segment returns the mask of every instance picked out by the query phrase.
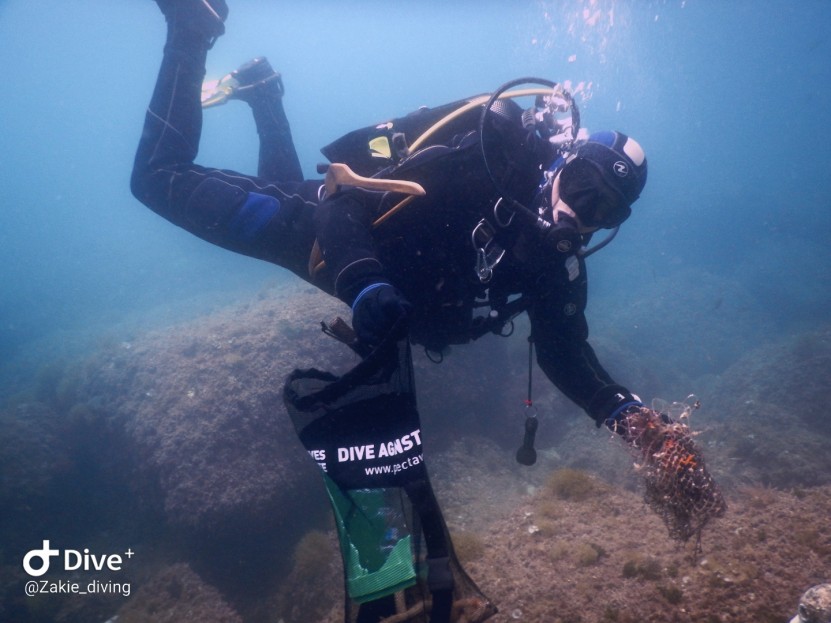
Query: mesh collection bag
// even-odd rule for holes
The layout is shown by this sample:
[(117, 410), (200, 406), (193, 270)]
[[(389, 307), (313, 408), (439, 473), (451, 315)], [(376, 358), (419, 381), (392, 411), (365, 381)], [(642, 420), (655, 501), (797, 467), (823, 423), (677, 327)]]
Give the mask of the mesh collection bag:
[(463, 570), (453, 552), (452, 544), (425, 468), (409, 343), (405, 340), (384, 344), (342, 377), (315, 369), (295, 370), (286, 381), (283, 397), (301, 442), (322, 471), (337, 527), (344, 572), (346, 623), (478, 623), (491, 617), (497, 610)]
[[(697, 408), (697, 403), (691, 407), (678, 402), (673, 404), (684, 408), (680, 413), (672, 413), (672, 409), (651, 409), (643, 407), (630, 408), (625, 414), (623, 420), (624, 431), (623, 435), (639, 462), (639, 470), (645, 486), (645, 501), (663, 520), (671, 537), (684, 542), (695, 536), (696, 550), (700, 550), (701, 531), (712, 519), (722, 516), (726, 511), (727, 505), (718, 485), (706, 467), (703, 454), (693, 440), (694, 434), (685, 422), (692, 409)], [(668, 412), (677, 417), (677, 422), (665, 416), (661, 412)]]

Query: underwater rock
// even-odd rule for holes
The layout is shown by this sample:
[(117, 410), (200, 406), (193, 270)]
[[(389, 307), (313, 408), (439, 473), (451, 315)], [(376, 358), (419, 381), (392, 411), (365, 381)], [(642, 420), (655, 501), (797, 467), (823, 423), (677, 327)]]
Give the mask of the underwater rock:
[(545, 484), (545, 492), (560, 500), (583, 501), (592, 497), (601, 496), (606, 492), (607, 486), (601, 481), (586, 472), (571, 468), (560, 468), (551, 473)]
[(791, 337), (772, 345), (767, 345), (750, 352), (735, 364), (721, 377), (711, 401), (710, 410), (721, 427), (714, 431), (722, 446), (717, 451), (731, 461), (733, 478), (740, 472), (746, 482), (782, 487), (819, 485), (831, 482), (831, 455), (827, 450), (831, 440), (828, 424), (827, 392), (831, 379), (831, 329)]
[(66, 469), (70, 460), (68, 450), (60, 441), (62, 429), (57, 414), (46, 404), (37, 401), (10, 406), (0, 412), (0, 475), (0, 506), (8, 512), (31, 506), (44, 499), (49, 493), (49, 489), (57, 474)]
[(820, 429), (826, 425), (828, 415), (827, 392), (831, 375), (831, 328), (821, 331), (797, 335), (774, 344), (761, 347), (747, 354), (724, 374), (719, 389), (720, 404), (731, 410), (747, 410), (753, 404), (769, 404), (792, 411), (804, 424), (810, 427)]
[[(768, 339), (775, 327), (763, 304), (759, 303), (754, 293), (741, 283), (703, 270), (693, 268), (642, 283), (639, 297), (627, 299), (626, 305), (615, 305), (612, 314), (603, 303), (603, 291), (593, 303), (593, 309), (602, 310), (590, 318), (592, 334), (618, 343), (628, 358), (658, 371), (664, 386), (684, 386), (705, 375), (721, 373), (745, 353), (749, 344)], [(627, 368), (609, 364), (601, 357), (614, 377)], [(637, 390), (646, 393), (651, 389), (642, 389), (639, 377)], [(664, 394), (662, 386), (651, 390)]]
[[(474, 343), (452, 348), (448, 355), (439, 363), (431, 362), (418, 344), (413, 347), (417, 396), (427, 449), (432, 452), (444, 447), (461, 434), (487, 437), (499, 443), (512, 445), (521, 441), (524, 418), (521, 411), (527, 392), (527, 346), (516, 356), (508, 350), (517, 343), (525, 344), (524, 339), (515, 338), (510, 341), (489, 335)], [(540, 387), (535, 396), (541, 395), (543, 382)]]
[(298, 441), (282, 403), (281, 393), (284, 377), (295, 367), (317, 366), (343, 370), (354, 364), (354, 354), (320, 333), (318, 322), (336, 312), (330, 299), (313, 293), (292, 291), (292, 295), (220, 312), (184, 325), (136, 339), (128, 349), (115, 346), (88, 364), (87, 380), (81, 392), (88, 401), (105, 407), (109, 420), (117, 422), (138, 463), (113, 467), (134, 470), (138, 475), (136, 485), (145, 495), (156, 490), (157, 498), (144, 501), (161, 507), (171, 526), (202, 535), (279, 527), (287, 518), (303, 511), (309, 487), (319, 484), (317, 470)]
[(149, 621), (156, 623), (242, 623), (242, 618), (225, 601), (217, 590), (203, 581), (187, 564), (179, 563), (165, 568), (154, 576), (138, 590), (132, 598), (118, 612), (116, 620), (120, 623), (145, 623)]
[(0, 498), (0, 532), (3, 536), (3, 551), (28, 551), (32, 542), (45, 533), (58, 534), (51, 526), (58, 525), (62, 534), (66, 534), (87, 517), (83, 511), (73, 514), (69, 509), (69, 499), (76, 504), (84, 493), (78, 489), (79, 473), (78, 454), (74, 436), (64, 418), (49, 406), (40, 402), (26, 402), (18, 404), (9, 404), (0, 409)]
[(341, 612), (332, 613), (333, 605), (340, 610), (343, 591), (343, 573), (338, 554), (338, 540), (335, 534), (314, 530), (305, 534), (296, 545), (292, 558), (293, 566), (287, 577), (283, 578), (273, 598), (273, 612), (283, 623), (304, 623), (308, 621), (323, 621)]

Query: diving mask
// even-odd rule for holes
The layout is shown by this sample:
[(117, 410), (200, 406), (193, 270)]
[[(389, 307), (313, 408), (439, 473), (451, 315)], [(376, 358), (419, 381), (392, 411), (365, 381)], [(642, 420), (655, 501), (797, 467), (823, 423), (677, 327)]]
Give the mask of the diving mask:
[(575, 213), (583, 226), (610, 229), (619, 226), (631, 215), (631, 205), (622, 194), (607, 183), (595, 165), (589, 161), (578, 156), (567, 163), (560, 175), (559, 196)]

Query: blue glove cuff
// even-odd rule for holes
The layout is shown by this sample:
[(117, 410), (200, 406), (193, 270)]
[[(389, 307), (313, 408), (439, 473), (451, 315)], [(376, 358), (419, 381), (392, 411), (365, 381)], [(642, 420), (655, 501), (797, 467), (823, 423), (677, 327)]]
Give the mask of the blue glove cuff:
[(390, 284), (385, 282), (376, 282), (364, 288), (355, 298), (352, 305), (352, 313), (354, 314), (357, 307), (361, 299), (367, 294), (371, 291), (380, 287), (385, 286), (390, 286)]
[(628, 408), (632, 406), (642, 407), (643, 403), (639, 401), (630, 401), (618, 406), (608, 418), (604, 422), (608, 428), (613, 429), (618, 422), (623, 412)]

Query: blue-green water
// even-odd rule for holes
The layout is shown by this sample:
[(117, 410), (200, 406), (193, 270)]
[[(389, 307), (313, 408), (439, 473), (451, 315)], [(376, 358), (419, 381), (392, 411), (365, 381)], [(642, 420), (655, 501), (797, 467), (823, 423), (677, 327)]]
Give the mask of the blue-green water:
[[(219, 76), (255, 55), (265, 54), (283, 72), (288, 91), (286, 103), (306, 175), (314, 175), (320, 147), (345, 131), (411, 110), (490, 90), (520, 74), (591, 83), (591, 100), (583, 104), (584, 124), (591, 128), (614, 127), (635, 136), (646, 148), (650, 165), (649, 186), (617, 241), (592, 263), (593, 310), (640, 296), (643, 280), (684, 267), (700, 268), (743, 283), (776, 318), (783, 332), (822, 321), (829, 310), (831, 212), (828, 208), (831, 111), (831, 67), (826, 29), (831, 20), (831, 5), (824, 1), (790, 2), (709, 1), (607, 2), (392, 2), (232, 3), (227, 32), (209, 56), (209, 75)], [(30, 2), (7, 0), (0, 4), (0, 57), (3, 61), (0, 242), (0, 350), (5, 361), (22, 353), (30, 342), (63, 330), (92, 329), (192, 298), (257, 287), (265, 280), (290, 278), (281, 270), (213, 248), (177, 230), (142, 207), (128, 192), (131, 160), (161, 54), (165, 25), (151, 1)], [(256, 137), (247, 107), (238, 103), (208, 112), (200, 162), (250, 172), (256, 170)]]
[[(828, 328), (831, 306), (831, 141), (825, 136), (831, 127), (831, 3), (826, 1), (650, 0), (299, 2), (231, 1), (227, 31), (208, 56), (208, 77), (219, 77), (256, 55), (265, 55), (282, 72), (287, 91), (285, 104), (306, 176), (314, 177), (322, 146), (354, 128), (493, 89), (520, 75), (583, 84), (582, 119), (588, 129), (618, 129), (638, 139), (650, 159), (648, 186), (614, 243), (589, 260), (591, 331), (615, 376), (637, 391), (671, 390), (668, 400), (715, 388), (741, 356), (785, 336), (811, 335)], [(57, 384), (65, 370), (49, 365), (114, 343), (117, 355), (146, 327), (163, 326), (254, 298), (259, 290), (296, 279), (283, 269), (224, 251), (180, 231), (139, 204), (128, 190), (132, 159), (162, 53), (165, 23), (152, 0), (0, 0), (0, 56), (3, 68), (0, 131), (0, 403), (40, 382)], [(96, 452), (110, 440), (97, 426), (108, 405), (84, 403), (69, 422), (75, 437), (61, 439), (68, 403), (50, 410), (5, 410), (0, 416), (22, 421), (14, 434), (24, 436), (33, 413), (53, 428), (29, 453), (56, 481), (73, 480), (75, 485), (54, 498), (26, 499), (27, 482), (4, 480), (20, 514), (5, 517), (26, 544), (1, 544), (4, 568), (17, 567), (21, 552), (51, 533), (38, 523), (26, 534), (27, 511), (60, 504), (55, 518), (74, 514), (66, 509), (92, 495), (74, 475), (90, 473), (89, 481), (110, 482), (96, 471)], [(235, 102), (207, 111), (198, 163), (252, 173), (256, 170), (257, 137), (248, 106)], [(824, 405), (801, 403), (803, 396), (824, 396), (828, 371), (807, 365), (776, 397), (825, 418)], [(97, 525), (85, 516), (70, 528), (86, 538), (118, 525), (123, 516), (114, 511)], [(827, 357), (827, 341), (791, 349), (795, 370), (802, 352)], [(480, 366), (502, 382), (504, 349)], [(507, 353), (524, 364), (525, 336), (517, 334)], [(125, 406), (110, 396), (123, 412), (153, 412), (141, 398)], [(6, 441), (0, 467), (13, 463), (16, 441)], [(473, 365), (457, 387), (482, 381)], [(753, 379), (771, 383), (777, 376), (765, 370)], [(102, 489), (103, 507), (119, 495)], [(521, 398), (527, 378), (512, 379)], [(742, 386), (750, 397), (770, 391)], [(71, 460), (40, 461), (66, 452)], [(479, 414), (460, 414), (463, 427)], [(242, 365), (223, 353), (225, 367)], [(824, 483), (826, 476), (813, 474), (809, 484)], [(494, 402), (484, 388), (478, 401)], [(549, 420), (541, 438), (556, 430)], [(537, 393), (546, 381), (536, 374)], [(311, 311), (309, 325), (321, 319)]]

